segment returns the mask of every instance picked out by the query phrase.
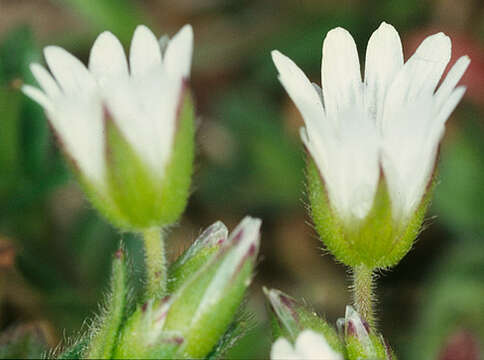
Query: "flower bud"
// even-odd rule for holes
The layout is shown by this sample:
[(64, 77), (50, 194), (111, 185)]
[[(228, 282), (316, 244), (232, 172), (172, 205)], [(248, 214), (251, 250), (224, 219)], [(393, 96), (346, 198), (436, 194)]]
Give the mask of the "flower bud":
[(88, 68), (73, 56), (61, 48), (53, 46), (45, 47), (44, 54), (52, 75), (39, 64), (31, 64), (31, 70), (43, 91), (28, 85), (23, 87), (23, 92), (43, 107), (62, 148), (89, 198), (96, 208), (113, 223), (122, 228), (139, 230), (173, 223), (178, 219), (185, 207), (188, 199), (194, 153), (194, 124), (193, 103), (186, 85), (189, 77), (193, 43), (193, 31), (187, 24), (169, 41), (163, 51), (153, 33), (146, 26), (139, 26), (134, 33), (129, 56), (129, 67), (122, 45), (112, 33), (104, 32), (97, 38), (92, 48)]
[(295, 343), (303, 330), (309, 329), (321, 334), (332, 349), (339, 353), (343, 353), (344, 349), (335, 330), (324, 319), (320, 317), (312, 310), (300, 304), (291, 297), (278, 290), (264, 288), (264, 292), (269, 302), (271, 310), (271, 321), (273, 333), (273, 337), (276, 339), (280, 337), (286, 338)]
[[(114, 357), (152, 357), (163, 352), (173, 351), (171, 357), (203, 358), (215, 347), (233, 320), (251, 280), (259, 247), (259, 236), (260, 220), (246, 217), (232, 233), (230, 237), (226, 239), (225, 227), (220, 223), (215, 224), (197, 240), (193, 247), (189, 249), (175, 265), (174, 274), (184, 267), (190, 274), (179, 281), (172, 294), (157, 302), (150, 301), (137, 310), (127, 321), (119, 342), (119, 348)], [(212, 255), (203, 254), (205, 250)], [(202, 259), (208, 260), (202, 265)]]
[(181, 346), (185, 343), (185, 339), (179, 334), (163, 332), (163, 326), (170, 303), (170, 297), (169, 296), (159, 301), (150, 300), (135, 311), (125, 323), (124, 327), (120, 335), (113, 358), (125, 359), (140, 358), (152, 359), (171, 358), (175, 358)]
[(185, 252), (177, 258), (175, 262), (169, 267), (168, 293), (172, 293), (176, 290), (183, 284), (185, 280), (189, 278), (207, 263), (211, 257), (215, 256), (218, 250), (226, 243), (228, 236), (228, 231), (225, 225), (222, 222), (218, 221), (205, 230)]
[(338, 319), (338, 327), (345, 341), (348, 360), (367, 359), (390, 360), (395, 359), (391, 350), (381, 335), (375, 334), (368, 324), (351, 306), (347, 306), (346, 309), (345, 319)]

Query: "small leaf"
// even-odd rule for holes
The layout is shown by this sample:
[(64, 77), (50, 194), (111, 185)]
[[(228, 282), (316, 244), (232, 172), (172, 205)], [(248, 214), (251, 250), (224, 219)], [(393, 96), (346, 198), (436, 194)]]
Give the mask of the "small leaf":
[(126, 263), (126, 256), (122, 248), (116, 251), (113, 261), (113, 266), (110, 292), (105, 311), (96, 322), (97, 328), (87, 348), (85, 358), (102, 359), (108, 359), (112, 357), (118, 339), (118, 335), (125, 315), (125, 311), (128, 299), (128, 286), (127, 284), (128, 274)]

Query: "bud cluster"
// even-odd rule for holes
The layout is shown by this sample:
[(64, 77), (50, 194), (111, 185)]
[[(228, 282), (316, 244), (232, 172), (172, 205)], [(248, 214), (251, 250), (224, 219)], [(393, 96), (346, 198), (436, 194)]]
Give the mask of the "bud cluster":
[(134, 312), (128, 316), (124, 324), (119, 330), (119, 339), (112, 353), (115, 358), (202, 358), (208, 355), (216, 346), (233, 321), (243, 299), (245, 292), (251, 281), (259, 246), (259, 236), (260, 220), (246, 217), (229, 236), (224, 224), (218, 222), (209, 227), (177, 260), (169, 269), (169, 278), (168, 295), (161, 299), (149, 299), (138, 306)]
[[(375, 332), (369, 325), (351, 306), (347, 306), (345, 317), (337, 320), (336, 329), (323, 318), (306, 306), (301, 304), (291, 297), (277, 290), (264, 290), (268, 300), (272, 317), (271, 321), (274, 339), (271, 355), (272, 360), (292, 358), (307, 359), (350, 360), (366, 359), (379, 360), (396, 360), (392, 351), (381, 335)], [(313, 340), (309, 342), (308, 330), (319, 335), (319, 340), (313, 335)], [(294, 349), (288, 346), (291, 342), (295, 345)], [(292, 357), (294, 350), (297, 354)]]

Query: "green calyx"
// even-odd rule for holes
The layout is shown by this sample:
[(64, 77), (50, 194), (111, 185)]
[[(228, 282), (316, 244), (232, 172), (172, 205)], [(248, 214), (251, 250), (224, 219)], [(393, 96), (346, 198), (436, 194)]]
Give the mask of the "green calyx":
[(320, 316), (310, 308), (298, 302), (291, 297), (278, 290), (263, 288), (264, 292), (268, 300), (270, 311), (272, 332), (274, 340), (280, 337), (283, 337), (294, 343), (301, 332), (307, 329), (312, 330), (323, 335), (326, 340), (332, 349), (344, 355), (345, 349), (336, 331), (325, 319)]
[(369, 334), (367, 340), (370, 344), (365, 344), (361, 342), (358, 338), (354, 336), (350, 336), (346, 337), (345, 342), (346, 347), (347, 357), (350, 360), (369, 359), (388, 360), (392, 359), (396, 360), (396, 358), (389, 358), (389, 350), (391, 354), (391, 350), (387, 349), (381, 337), (374, 334)]
[(118, 128), (114, 119), (106, 119), (106, 130), (107, 184), (103, 187), (95, 185), (85, 177), (73, 166), (80, 183), (92, 204), (114, 225), (125, 230), (141, 230), (152, 227), (158, 227), (172, 224), (176, 222), (184, 211), (189, 197), (194, 157), (194, 138), (195, 132), (193, 102), (188, 90), (184, 90), (171, 156), (162, 177), (155, 173), (137, 153)]
[(313, 159), (308, 159), (307, 174), (308, 191), (312, 217), (316, 228), (324, 244), (336, 259), (349, 266), (355, 267), (363, 264), (370, 269), (387, 268), (396, 265), (411, 248), (420, 230), (426, 210), (431, 198), (434, 182), (430, 186), (416, 211), (405, 221), (399, 222), (392, 218), (391, 201), (384, 180), (380, 181), (374, 200), (373, 207), (364, 219), (344, 222), (331, 207), (323, 180)]
[(161, 226), (171, 224), (177, 221), (186, 206), (189, 195), (194, 155), (194, 130), (193, 107), (190, 95), (185, 94), (181, 110), (170, 161), (167, 165), (162, 178), (156, 175), (136, 153), (117, 128), (115, 122), (110, 121), (106, 124), (108, 151), (108, 179), (111, 195), (120, 213), (132, 229), (143, 229), (154, 226)]

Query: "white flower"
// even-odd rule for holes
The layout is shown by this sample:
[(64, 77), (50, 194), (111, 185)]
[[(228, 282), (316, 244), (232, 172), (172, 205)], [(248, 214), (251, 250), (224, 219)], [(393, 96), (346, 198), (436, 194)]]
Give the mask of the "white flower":
[(176, 127), (176, 123), (184, 81), (189, 78), (193, 44), (193, 33), (190, 25), (186, 25), (169, 41), (163, 54), (157, 38), (146, 26), (138, 26), (132, 39), (129, 57), (129, 66), (122, 46), (118, 39), (110, 32), (104, 32), (98, 36), (91, 50), (88, 69), (72, 55), (60, 47), (50, 45), (43, 50), (51, 74), (39, 64), (31, 64), (31, 70), (42, 90), (26, 85), (22, 89), (25, 94), (43, 106), (56, 133), (65, 150), (85, 177), (94, 184), (102, 188), (106, 186), (105, 122), (106, 118), (113, 121), (144, 163), (156, 174), (161, 177), (170, 158)]
[(270, 359), (275, 360), (308, 360), (312, 359), (317, 360), (343, 360), (343, 356), (333, 350), (322, 335), (310, 330), (304, 330), (299, 335), (294, 346), (284, 338), (277, 339), (272, 346)]
[(437, 90), (436, 89), (451, 55), (451, 41), (443, 32), (427, 37), (412, 56), (404, 63), (400, 38), (394, 27), (383, 22), (369, 40), (366, 53), (364, 82), (362, 81), (357, 50), (352, 36), (341, 27), (329, 31), (323, 43), (321, 78), (322, 90), (316, 85), (312, 85), (302, 71), (288, 58), (277, 51), (272, 51), (272, 57), (279, 73), (279, 79), (300, 111), (306, 126), (301, 131), (301, 137), (317, 166), (325, 183), (331, 205), (343, 220), (363, 219), (371, 209), (382, 171), (389, 191), (394, 219), (408, 219), (421, 202), (434, 170), (438, 146), (444, 131), (445, 122), (464, 94), (465, 88), (456, 86), (469, 64), (468, 56), (461, 57), (455, 64)]

